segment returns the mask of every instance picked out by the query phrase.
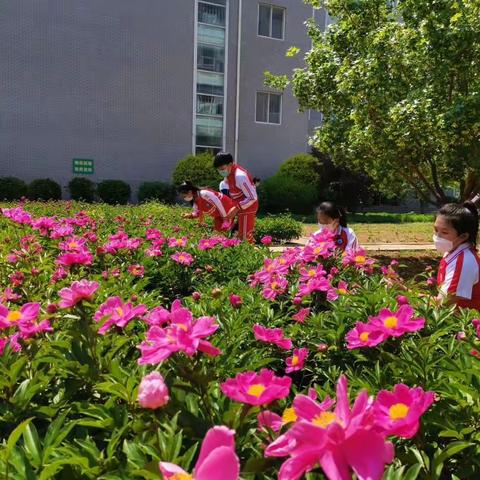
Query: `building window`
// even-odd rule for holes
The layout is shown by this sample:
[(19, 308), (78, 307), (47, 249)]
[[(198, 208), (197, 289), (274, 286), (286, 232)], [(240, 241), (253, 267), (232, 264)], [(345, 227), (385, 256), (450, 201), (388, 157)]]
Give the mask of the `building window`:
[(224, 73), (224, 57), (225, 59), (224, 47), (221, 47), (209, 45), (204, 45), (199, 43), (197, 50), (197, 69), (202, 70)]
[(197, 74), (197, 93), (201, 93), (213, 95), (218, 95), (223, 96), (224, 92), (224, 76), (225, 75), (221, 74), (202, 72), (199, 71)]
[(284, 38), (285, 13), (285, 9), (271, 5), (259, 4), (258, 25), (258, 35), (260, 36), (273, 38), (283, 40)]
[(205, 115), (222, 116), (223, 114), (223, 97), (221, 96), (206, 95), (198, 94), (197, 97), (197, 108), (196, 113)]
[(256, 99), (256, 122), (262, 123), (279, 124), (281, 123), (281, 116), (282, 98), (281, 94), (268, 93), (262, 92), (257, 92)]
[(223, 140), (223, 118), (207, 116), (197, 115), (196, 122), (196, 136), (197, 146), (202, 146), (221, 147)]
[[(225, 12), (225, 6), (219, 6), (208, 3), (202, 2), (198, 4), (198, 22), (211, 25), (221, 26), (225, 26), (226, 17)], [(219, 3), (218, 1), (214, 3)]]

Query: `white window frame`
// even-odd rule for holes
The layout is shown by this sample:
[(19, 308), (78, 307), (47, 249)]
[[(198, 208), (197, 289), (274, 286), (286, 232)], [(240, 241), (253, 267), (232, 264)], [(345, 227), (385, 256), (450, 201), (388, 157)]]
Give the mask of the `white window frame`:
[[(259, 2), (257, 12), (257, 37), (263, 38), (267, 38), (272, 40), (281, 41), (285, 41), (286, 19), (286, 8), (281, 6), (277, 6), (277, 5)], [(269, 27), (270, 34), (269, 36), (261, 35), (259, 33), (260, 9), (261, 6), (268, 7), (270, 8), (270, 29)], [(275, 8), (283, 10), (282, 38), (278, 38), (271, 36), (272, 34), (273, 8)]]
[[(283, 117), (283, 94), (276, 92), (271, 92), (259, 90), (255, 92), (255, 123), (263, 125), (270, 125), (281, 126)], [(262, 122), (257, 120), (257, 93), (268, 94), (268, 111), (267, 109), (268, 121), (266, 122)], [(280, 106), (279, 119), (279, 123), (270, 122), (270, 101), (271, 95), (276, 95), (280, 97)]]

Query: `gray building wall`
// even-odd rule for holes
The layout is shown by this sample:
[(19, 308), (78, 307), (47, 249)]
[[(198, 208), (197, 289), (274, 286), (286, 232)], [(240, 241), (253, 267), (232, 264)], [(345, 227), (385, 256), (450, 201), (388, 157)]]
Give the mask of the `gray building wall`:
[[(2, 0), (0, 11), (0, 176), (13, 175), (28, 180), (51, 177), (65, 186), (72, 177), (72, 158), (95, 159), (95, 174), (88, 177), (95, 181), (116, 178), (128, 181), (134, 189), (144, 180), (169, 179), (177, 161), (192, 152), (195, 0), (14, 0)], [(265, 69), (280, 74), (289, 72), (302, 61), (302, 55), (310, 46), (303, 22), (312, 15), (312, 9), (298, 0), (275, 0), (270, 3), (286, 8), (285, 40), (258, 37), (258, 0), (243, 0), (238, 160), (258, 176), (265, 177), (276, 172), (280, 163), (293, 154), (307, 149), (308, 114), (297, 114), (297, 102), (288, 90), (283, 97), (281, 126), (255, 123), (256, 91), (269, 91), (263, 85)], [(226, 149), (233, 152), (235, 148), (237, 51), (239, 0), (229, 0), (226, 118)], [(301, 47), (302, 53), (294, 59), (285, 59), (285, 52), (291, 46)]]

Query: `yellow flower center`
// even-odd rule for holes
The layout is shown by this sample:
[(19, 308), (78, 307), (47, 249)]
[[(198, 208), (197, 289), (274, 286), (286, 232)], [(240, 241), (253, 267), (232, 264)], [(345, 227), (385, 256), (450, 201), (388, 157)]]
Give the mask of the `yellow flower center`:
[(178, 324), (177, 324), (179, 328), (183, 330), (183, 331), (187, 331), (188, 329), (188, 327), (184, 324), (180, 323)]
[(359, 337), (362, 342), (367, 342), (369, 339), (369, 332), (362, 332), (359, 336)]
[(179, 256), (179, 261), (183, 262), (184, 261), (186, 260), (186, 257), (182, 255)]
[(289, 423), (293, 423), (297, 421), (297, 416), (293, 407), (291, 407), (285, 409), (282, 416), (282, 422), (284, 425)]
[(78, 243), (76, 242), (71, 242), (68, 244), (69, 248), (76, 248), (78, 247)]
[(279, 284), (275, 281), (271, 283), (271, 287), (273, 290), (277, 289), (277, 288)]
[(280, 264), (283, 265), (287, 262), (286, 261), (285, 259), (281, 258), (279, 261)]
[(194, 480), (192, 476), (188, 474), (184, 473), (177, 473), (170, 477), (170, 480)]
[(409, 411), (409, 407), (403, 403), (397, 403), (393, 405), (392, 405), (389, 410), (390, 419), (396, 421), (394, 420), (399, 420), (403, 419), (407, 416)]
[(316, 273), (317, 272), (313, 269), (312, 269), (308, 271), (308, 276), (310, 277), (314, 277)]
[(314, 253), (318, 255), (319, 254), (321, 253), (322, 249), (321, 247), (317, 247), (314, 249)]
[(294, 355), (292, 359), (292, 362), (291, 362), (293, 366), (295, 366), (299, 364), (299, 359), (297, 355)]
[(341, 288), (336, 291), (340, 294), (344, 294), (343, 295), (347, 294), (347, 290), (342, 288)]
[(250, 386), (247, 391), (248, 394), (257, 398), (259, 398), (266, 389), (267, 388), (263, 385), (259, 384), (254, 384)]
[(116, 306), (115, 311), (119, 316), (122, 316), (124, 313), (123, 309), (121, 307), (117, 307)]
[(12, 311), (8, 313), (6, 318), (8, 322), (9, 321), (14, 322), (20, 320), (22, 317), (22, 315), (20, 311)]
[(312, 422), (314, 425), (324, 429), (328, 427), (328, 426), (336, 421), (336, 417), (335, 413), (326, 411), (328, 412), (322, 412), (318, 415), (313, 418)]
[(388, 316), (384, 321), (384, 326), (387, 328), (393, 329), (397, 327), (398, 323), (398, 318), (394, 316)]
[(361, 264), (365, 263), (366, 259), (366, 257), (362, 255), (359, 255), (355, 257), (355, 262), (359, 264)]

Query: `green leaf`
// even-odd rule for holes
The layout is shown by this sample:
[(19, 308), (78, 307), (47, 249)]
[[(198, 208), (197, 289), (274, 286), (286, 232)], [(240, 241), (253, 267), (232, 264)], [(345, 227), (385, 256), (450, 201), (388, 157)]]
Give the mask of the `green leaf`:
[(13, 449), (25, 430), (29, 424), (33, 420), (33, 416), (32, 418), (27, 419), (17, 426), (11, 433), (8, 438), (6, 448), (3, 453), (6, 459), (8, 459)]
[(25, 448), (27, 455), (30, 459), (33, 466), (37, 468), (41, 467), (42, 461), (42, 449), (36, 428), (34, 424), (30, 422), (26, 427), (23, 433), (24, 443)]

